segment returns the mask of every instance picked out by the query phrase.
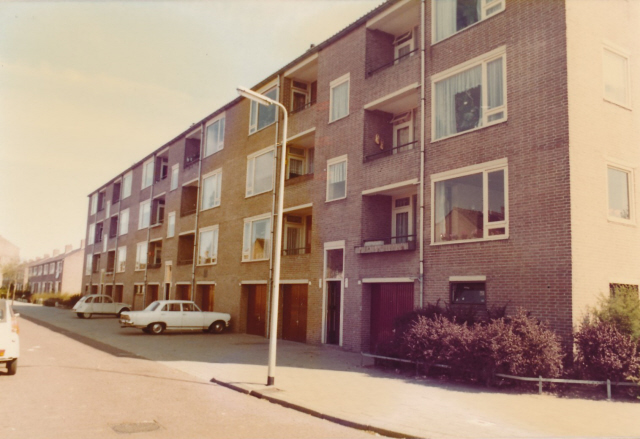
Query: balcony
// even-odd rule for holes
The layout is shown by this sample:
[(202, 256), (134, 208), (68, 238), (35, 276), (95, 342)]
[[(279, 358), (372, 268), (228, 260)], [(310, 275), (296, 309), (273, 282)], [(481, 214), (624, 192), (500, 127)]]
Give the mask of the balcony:
[(377, 239), (371, 239), (363, 241), (361, 246), (354, 247), (356, 254), (381, 253), (386, 252), (416, 250), (416, 235), (406, 235), (404, 236), (396, 236)]

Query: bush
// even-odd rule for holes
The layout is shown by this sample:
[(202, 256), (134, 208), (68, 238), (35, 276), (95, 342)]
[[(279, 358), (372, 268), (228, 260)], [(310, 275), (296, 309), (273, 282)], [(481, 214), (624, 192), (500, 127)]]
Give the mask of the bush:
[(599, 307), (590, 312), (598, 321), (612, 324), (619, 332), (630, 336), (635, 340), (640, 340), (640, 300), (637, 289), (630, 286), (622, 286), (614, 290), (610, 297), (601, 297), (599, 303)]
[(640, 375), (640, 353), (638, 342), (629, 335), (621, 332), (613, 322), (587, 320), (574, 335), (576, 350), (576, 368), (585, 378), (597, 380), (609, 379), (616, 382), (628, 379), (637, 379)]
[(65, 297), (62, 303), (65, 307), (69, 308), (73, 308), (74, 305), (79, 301), (82, 296), (79, 294), (75, 294), (77, 295), (73, 295)]

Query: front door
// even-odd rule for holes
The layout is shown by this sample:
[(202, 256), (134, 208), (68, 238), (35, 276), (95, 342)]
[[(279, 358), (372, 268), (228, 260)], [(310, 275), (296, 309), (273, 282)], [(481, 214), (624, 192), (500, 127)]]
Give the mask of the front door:
[(215, 285), (198, 285), (196, 291), (196, 302), (200, 308), (204, 311), (214, 311), (214, 295)]
[(267, 286), (262, 284), (258, 285), (246, 285), (247, 295), (247, 334), (266, 336), (266, 310)]
[(340, 312), (341, 290), (341, 281), (327, 281), (327, 323), (326, 344), (339, 344), (340, 328)]
[(147, 285), (145, 301), (144, 306), (145, 308), (150, 304), (155, 301), (158, 300), (158, 295), (159, 285)]
[(282, 339), (304, 343), (306, 342), (307, 310), (307, 302), (308, 284), (296, 284), (288, 285), (282, 285), (283, 301), (283, 320)]

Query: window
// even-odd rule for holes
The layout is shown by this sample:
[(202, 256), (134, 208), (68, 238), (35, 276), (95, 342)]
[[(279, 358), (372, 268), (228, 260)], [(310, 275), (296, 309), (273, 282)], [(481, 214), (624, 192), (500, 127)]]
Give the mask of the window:
[(86, 275), (91, 275), (92, 271), (92, 262), (93, 258), (92, 255), (87, 255), (86, 259), (85, 274)]
[(56, 271), (56, 278), (58, 278), (62, 272), (63, 261), (59, 261), (57, 262)]
[(50, 274), (54, 274), (55, 268), (55, 262), (54, 264), (53, 262), (49, 264), (49, 272)]
[(310, 88), (309, 84), (300, 81), (292, 80), (291, 93), (291, 112), (295, 112), (303, 110), (310, 102), (310, 93), (309, 95)]
[(464, 29), (505, 9), (505, 0), (433, 0), (432, 6), (433, 8), (434, 23), (433, 38), (434, 42), (440, 41)]
[(97, 210), (100, 211), (104, 210), (105, 209), (106, 193), (105, 191), (102, 191), (98, 193), (98, 203)]
[(205, 151), (204, 156), (206, 157), (210, 155), (223, 149), (224, 143), (225, 115), (214, 121), (207, 126), (206, 131), (206, 140)]
[(395, 115), (390, 122), (393, 126), (393, 154), (407, 150), (412, 149), (414, 136), (413, 119), (413, 112), (409, 111)]
[(175, 236), (175, 223), (176, 215), (175, 211), (168, 213), (167, 235), (167, 237), (171, 237)]
[(171, 177), (170, 190), (174, 190), (178, 188), (179, 170), (179, 164), (174, 164), (172, 167), (171, 173)]
[(146, 241), (144, 242), (137, 243), (136, 252), (136, 257), (135, 270), (139, 271), (140, 270), (145, 270), (147, 263), (147, 258), (148, 244)]
[(221, 182), (222, 170), (219, 169), (203, 177), (202, 195), (201, 206), (201, 210), (209, 209), (220, 205), (221, 187)]
[(103, 241), (103, 224), (104, 223), (100, 222), (95, 224), (95, 234), (94, 241), (95, 243), (99, 243)]
[(155, 182), (160, 182), (168, 177), (168, 158), (165, 154), (165, 156), (160, 156), (156, 157), (156, 161), (154, 173), (156, 176)]
[(40, 266), (38, 268), (38, 275), (42, 275), (43, 273), (43, 268), (44, 267)]
[(628, 56), (609, 47), (605, 47), (603, 54), (603, 66), (604, 98), (609, 101), (626, 107), (630, 107), (629, 66)]
[(94, 244), (95, 240), (95, 223), (89, 225), (89, 228), (87, 240), (88, 245), (90, 245)]
[(349, 112), (349, 92), (350, 74), (346, 74), (330, 83), (330, 118), (329, 122), (332, 122), (348, 116)]
[(150, 221), (151, 203), (149, 199), (140, 203), (139, 216), (139, 221), (138, 228), (139, 230), (144, 228), (149, 227)]
[(486, 304), (486, 290), (484, 282), (451, 282), (450, 286), (451, 290), (451, 304)]
[(90, 200), (90, 214), (92, 215), (96, 213), (97, 211), (98, 199), (98, 195), (96, 194), (92, 194)]
[(164, 223), (165, 207), (165, 198), (163, 194), (162, 196), (155, 198), (152, 203), (152, 209), (151, 225), (157, 225)]
[(152, 185), (153, 181), (154, 167), (154, 162), (152, 158), (143, 164), (142, 184), (141, 188), (144, 189)]
[(259, 217), (250, 218), (244, 220), (243, 247), (242, 261), (265, 260), (269, 258), (270, 248), (270, 241), (269, 237), (270, 229), (270, 215), (266, 214)]
[(409, 56), (413, 56), (415, 49), (415, 40), (413, 30), (398, 36), (394, 40), (394, 63), (396, 64), (404, 60)]
[(48, 264), (45, 264), (44, 266), (44, 270), (43, 274), (46, 275), (50, 274), (49, 273), (49, 268)]
[(271, 147), (250, 155), (247, 160), (247, 169), (246, 192), (247, 197), (270, 191), (273, 186), (273, 167), (274, 149)]
[(162, 252), (162, 240), (157, 240), (150, 242), (148, 254), (150, 258), (148, 262), (147, 268), (152, 269), (161, 268)]
[(484, 164), (473, 166), (459, 170), (438, 174), (432, 176), (432, 243), (437, 244), (460, 241), (468, 241), (488, 239), (504, 239), (508, 237), (508, 196), (507, 161), (504, 159)]
[(127, 250), (126, 246), (123, 246), (118, 248), (117, 254), (116, 269), (117, 272), (125, 272), (126, 268), (126, 262)]
[(95, 273), (99, 273), (100, 271), (100, 255), (99, 253), (97, 254), (93, 254), (92, 259), (92, 268), (93, 268), (92, 272)]
[(115, 262), (116, 252), (112, 250), (108, 252), (107, 257), (107, 263), (106, 272), (110, 274), (114, 272), (115, 270)]
[(346, 198), (347, 167), (347, 155), (332, 159), (327, 162), (327, 201), (331, 201)]
[(633, 199), (632, 192), (632, 172), (630, 170), (615, 166), (608, 166), (608, 217), (613, 220), (625, 222), (632, 222), (632, 217), (631, 200)]
[(506, 59), (505, 48), (502, 47), (479, 58), (434, 76), (432, 93), (434, 97), (432, 104), (433, 121), (432, 131), (433, 140), (444, 138), (463, 132), (505, 121), (507, 117), (506, 94)]
[[(249, 134), (254, 133), (274, 123), (276, 119), (277, 106), (273, 105), (265, 106), (254, 101), (251, 101)], [(266, 91), (259, 93), (276, 101), (278, 100), (278, 89), (276, 85)]]
[(117, 236), (118, 232), (118, 215), (113, 215), (110, 220), (109, 231), (109, 238), (114, 238)]
[(123, 182), (122, 199), (124, 199), (130, 196), (131, 195), (132, 185), (132, 172), (129, 172), (123, 176)]
[(125, 209), (120, 212), (119, 227), (119, 235), (123, 235), (128, 233), (129, 223), (129, 208)]
[(609, 283), (610, 297), (614, 297), (618, 296), (623, 297), (628, 296), (637, 303), (637, 299), (639, 298), (639, 285), (635, 284)]
[(314, 148), (305, 149), (297, 147), (289, 146), (288, 148), (287, 163), (287, 179), (293, 178), (309, 174), (313, 174), (314, 170), (313, 168), (314, 162)]
[(392, 196), (392, 236), (391, 243), (404, 243), (414, 240), (415, 218), (415, 212), (414, 196), (410, 195)]
[(120, 181), (114, 183), (112, 193), (112, 204), (114, 204), (120, 201), (121, 195), (121, 189), (122, 185)]
[(209, 227), (200, 230), (199, 238), (198, 257), (198, 265), (215, 264), (217, 261), (218, 233), (218, 225)]
[(284, 256), (291, 255), (300, 255), (310, 253), (311, 247), (312, 216), (296, 215), (287, 214), (285, 217), (284, 230), (283, 249), (282, 253)]
[(196, 164), (200, 158), (200, 133), (198, 130), (197, 137), (187, 138), (185, 141), (185, 146), (184, 167), (185, 169)]

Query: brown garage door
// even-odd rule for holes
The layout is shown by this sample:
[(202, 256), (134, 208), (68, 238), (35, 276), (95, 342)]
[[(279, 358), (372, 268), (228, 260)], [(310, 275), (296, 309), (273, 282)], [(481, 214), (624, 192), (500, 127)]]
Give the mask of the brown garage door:
[(297, 342), (306, 343), (307, 313), (307, 308), (308, 284), (292, 284), (290, 285), (282, 285), (283, 301), (283, 312), (282, 321), (283, 325), (282, 336), (283, 339)]
[(266, 336), (266, 311), (267, 285), (246, 285), (247, 295), (247, 334)]
[(370, 341), (370, 349), (372, 353), (376, 353), (382, 344), (390, 342), (393, 338), (394, 321), (397, 317), (412, 311), (414, 306), (414, 288), (412, 283), (391, 283), (387, 284), (371, 284), (371, 318)]

